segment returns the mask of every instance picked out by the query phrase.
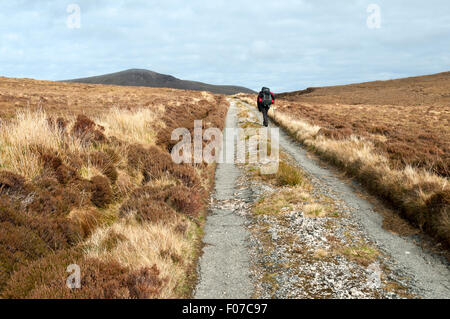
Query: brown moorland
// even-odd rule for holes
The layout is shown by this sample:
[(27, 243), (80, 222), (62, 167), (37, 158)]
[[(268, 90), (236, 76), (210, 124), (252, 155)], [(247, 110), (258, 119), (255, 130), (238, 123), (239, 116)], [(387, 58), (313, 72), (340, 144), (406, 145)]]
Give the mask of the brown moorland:
[[(214, 165), (174, 165), (169, 152), (173, 144), (170, 134), (173, 128), (184, 127), (192, 132), (195, 120), (203, 120), (204, 126), (223, 128), (228, 104), (224, 96), (183, 90), (60, 83), (25, 79), (0, 78), (0, 298), (165, 298), (190, 297), (193, 282), (208, 194), (213, 183)], [(70, 289), (66, 286), (67, 266), (77, 264), (81, 271), (81, 289)]]
[[(450, 71), (440, 74), (387, 81), (380, 81), (332, 87), (311, 88), (301, 91), (279, 94), (276, 105), (269, 113), (272, 119), (285, 128), (297, 139), (310, 149), (357, 178), (375, 194), (395, 205), (404, 216), (417, 226), (450, 245), (450, 186), (449, 182), (450, 166)], [(245, 101), (255, 104), (253, 95), (239, 95)]]

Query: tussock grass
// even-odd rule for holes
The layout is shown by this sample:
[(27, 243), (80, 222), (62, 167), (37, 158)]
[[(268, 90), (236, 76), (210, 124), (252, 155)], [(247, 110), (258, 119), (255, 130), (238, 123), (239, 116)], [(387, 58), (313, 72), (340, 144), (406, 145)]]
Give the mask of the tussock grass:
[(157, 127), (164, 127), (164, 123), (160, 120), (164, 114), (164, 108), (161, 104), (157, 107), (152, 109), (144, 108), (133, 110), (114, 108), (109, 112), (100, 117), (97, 122), (101, 125), (105, 127), (105, 131), (106, 135), (113, 135), (119, 139), (129, 143), (146, 144), (155, 144), (156, 135), (154, 128)]
[(16, 118), (12, 119), (10, 123), (3, 123), (0, 127), (0, 163), (1, 167), (6, 168), (21, 175), (31, 179), (39, 175), (43, 168), (43, 164), (37, 153), (33, 151), (32, 146), (38, 146), (61, 153), (65, 150), (72, 152), (81, 152), (85, 148), (80, 139), (65, 136), (61, 130), (52, 128), (48, 120), (48, 115), (42, 109), (35, 112), (27, 111), (18, 112)]
[(279, 161), (278, 171), (274, 174), (260, 174), (260, 177), (265, 181), (272, 181), (279, 186), (291, 186), (289, 187), (301, 186), (304, 182), (304, 178), (303, 174), (299, 168), (292, 165), (284, 161)]
[(85, 166), (84, 166), (80, 169), (80, 173), (83, 178), (90, 180), (92, 177), (97, 176), (104, 176), (103, 172), (98, 168), (97, 167), (92, 165), (89, 163)]
[(287, 163), (282, 161), (280, 161), (279, 166), (279, 168), (276, 174), (276, 179), (279, 186), (294, 186), (301, 185), (303, 182), (304, 178), (302, 172), (298, 168)]
[(186, 267), (190, 267), (194, 260), (194, 254), (191, 242), (184, 233), (177, 232), (175, 229), (178, 224), (176, 221), (172, 225), (147, 223), (139, 223), (132, 220), (118, 222), (107, 228), (98, 228), (86, 243), (84, 250), (85, 255), (89, 257), (112, 262), (117, 262), (124, 266), (134, 270), (151, 266), (156, 264), (160, 272), (161, 277), (167, 278), (167, 282), (163, 288), (159, 297), (164, 298), (172, 298), (177, 297), (176, 292), (178, 286), (182, 285), (185, 278)]
[(122, 170), (118, 170), (118, 178), (116, 184), (119, 194), (124, 197), (128, 196), (132, 191), (134, 189), (134, 185), (140, 184), (141, 179), (142, 181), (142, 176), (141, 174), (141, 178), (137, 178), (133, 179), (133, 177), (129, 175), (126, 171)]
[(102, 225), (106, 223), (107, 217), (102, 212), (95, 208), (91, 207), (86, 207), (84, 208), (75, 208), (69, 213), (68, 218), (70, 220), (81, 228), (83, 238), (88, 237), (97, 227)]

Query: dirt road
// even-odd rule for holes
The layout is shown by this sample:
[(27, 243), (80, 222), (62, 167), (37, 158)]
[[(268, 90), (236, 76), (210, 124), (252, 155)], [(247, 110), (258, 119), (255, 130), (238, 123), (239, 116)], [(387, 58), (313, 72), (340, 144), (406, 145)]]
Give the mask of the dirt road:
[[(277, 186), (260, 178), (254, 173), (258, 168), (253, 165), (219, 165), (216, 179), (216, 193), (211, 216), (208, 217), (205, 233), (205, 247), (199, 270), (200, 276), (196, 297), (219, 298), (223, 297), (288, 298), (450, 298), (450, 271), (448, 263), (440, 257), (424, 251), (414, 243), (414, 239), (400, 236), (382, 229), (382, 216), (375, 212), (371, 203), (355, 194), (359, 187), (342, 181), (331, 171), (318, 165), (301, 146), (280, 129), (280, 150), (284, 155), (284, 160), (299, 168), (305, 177), (304, 186), (292, 188)], [(261, 115), (251, 106), (241, 101), (232, 100), (226, 126), (247, 123), (261, 123)], [(282, 203), (284, 194), (302, 194), (301, 203)], [(265, 213), (264, 200), (270, 205), (281, 202), (276, 213)], [(311, 217), (307, 209), (315, 204), (323, 212)], [(263, 202), (262, 208), (255, 215), (255, 208)]]
[[(253, 286), (250, 279), (250, 259), (249, 252), (247, 247), (249, 232), (245, 225), (246, 219), (235, 212), (247, 199), (246, 194), (237, 193), (236, 182), (241, 173), (235, 164), (218, 164), (216, 171), (215, 190), (212, 200), (212, 207), (205, 226), (204, 247), (198, 270), (199, 282), (195, 294), (195, 298), (250, 298), (253, 291)], [(235, 103), (231, 102), (226, 121), (226, 128), (236, 127), (236, 108)], [(223, 146), (226, 142), (226, 135), (224, 135)]]

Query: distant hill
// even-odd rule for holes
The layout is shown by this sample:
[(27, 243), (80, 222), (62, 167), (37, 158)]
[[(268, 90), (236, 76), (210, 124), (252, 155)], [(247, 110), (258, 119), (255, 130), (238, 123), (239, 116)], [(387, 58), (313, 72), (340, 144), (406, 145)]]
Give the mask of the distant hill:
[(202, 91), (208, 91), (212, 93), (231, 95), (241, 93), (255, 93), (255, 92), (245, 87), (222, 85), (213, 85), (194, 81), (182, 80), (172, 76), (158, 73), (152, 71), (140, 69), (131, 69), (125, 71), (103, 75), (77, 79), (62, 81), (65, 82), (84, 83), (93, 84), (105, 84), (125, 86), (138, 86), (162, 88), (167, 88)]
[(338, 103), (354, 105), (370, 104), (377, 105), (450, 105), (450, 71), (436, 74), (383, 81), (377, 81), (346, 85), (323, 87), (313, 87), (299, 91), (277, 94), (278, 98), (299, 102), (318, 103)]

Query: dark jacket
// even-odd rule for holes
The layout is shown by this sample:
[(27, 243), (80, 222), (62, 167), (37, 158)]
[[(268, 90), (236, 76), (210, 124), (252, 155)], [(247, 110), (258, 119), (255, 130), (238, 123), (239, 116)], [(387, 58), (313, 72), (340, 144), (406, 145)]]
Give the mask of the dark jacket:
[[(263, 92), (261, 92), (263, 91), (259, 92), (257, 100), (258, 109), (260, 109), (260, 111), (263, 105), (262, 104)], [(271, 91), (272, 100), (272, 104), (275, 104), (275, 97), (273, 93)]]

